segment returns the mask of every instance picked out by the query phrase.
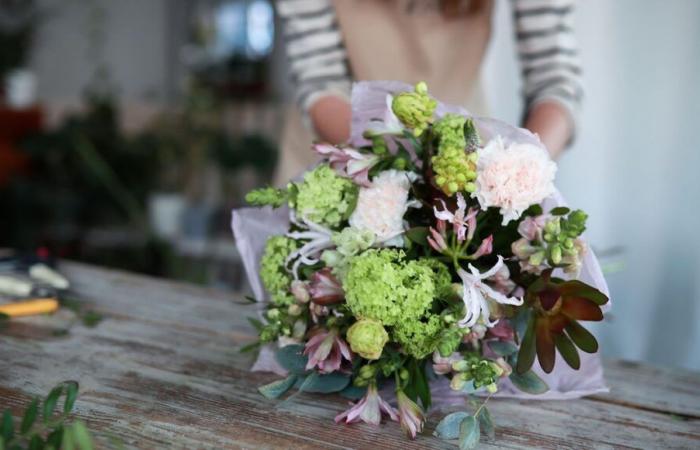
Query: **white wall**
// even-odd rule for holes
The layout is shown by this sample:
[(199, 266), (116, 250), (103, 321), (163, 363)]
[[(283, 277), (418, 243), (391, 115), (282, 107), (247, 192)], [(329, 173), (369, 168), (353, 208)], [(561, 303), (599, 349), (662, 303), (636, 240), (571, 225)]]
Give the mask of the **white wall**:
[[(578, 3), (577, 32), (584, 62), (584, 84), (586, 96), (578, 139), (561, 161), (557, 184), (573, 206), (585, 209), (590, 215), (588, 236), (594, 247), (603, 251), (620, 246), (625, 250), (622, 255), (603, 259), (604, 264), (624, 263), (623, 269), (607, 276), (614, 302), (611, 320), (597, 328), (606, 355), (700, 369), (700, 166), (700, 145), (697, 135), (700, 123), (700, 3), (696, 0), (585, 0)], [(492, 115), (516, 123), (520, 114), (521, 102), (513, 97), (519, 90), (517, 64), (515, 60), (509, 2), (499, 1), (495, 20), (495, 33), (484, 72)]]

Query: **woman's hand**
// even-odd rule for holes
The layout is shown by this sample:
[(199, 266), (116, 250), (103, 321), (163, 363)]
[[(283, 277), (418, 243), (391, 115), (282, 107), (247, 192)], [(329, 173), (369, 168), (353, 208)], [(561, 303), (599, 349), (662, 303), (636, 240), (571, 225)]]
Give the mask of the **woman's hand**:
[(336, 145), (346, 142), (350, 136), (351, 112), (351, 107), (347, 100), (337, 96), (329, 95), (321, 98), (314, 103), (309, 110), (309, 115), (311, 119), (313, 127), (321, 140)]
[(552, 159), (556, 160), (560, 155), (570, 140), (573, 129), (572, 120), (567, 110), (561, 105), (552, 101), (544, 101), (535, 105), (529, 112), (525, 123), (525, 127), (534, 133), (538, 134), (542, 142), (549, 152)]

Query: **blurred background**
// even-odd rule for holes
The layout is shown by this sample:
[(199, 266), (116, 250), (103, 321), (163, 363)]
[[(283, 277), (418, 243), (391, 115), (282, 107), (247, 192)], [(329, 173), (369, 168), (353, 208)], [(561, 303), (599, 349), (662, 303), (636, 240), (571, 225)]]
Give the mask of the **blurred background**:
[[(229, 229), (230, 208), (242, 205), (245, 192), (271, 181), (277, 162), (283, 111), (293, 105), (281, 36), (272, 0), (0, 0), (0, 246), (21, 252), (45, 254), (239, 291), (247, 288)], [(579, 2), (576, 26), (583, 59), (586, 97), (577, 140), (561, 160), (557, 184), (570, 202), (590, 213), (588, 239), (600, 256), (611, 288), (613, 304), (611, 319), (597, 328), (605, 355), (700, 370), (700, 241), (695, 234), (700, 227), (700, 180), (700, 151), (696, 131), (700, 117), (700, 2), (693, 0), (588, 0)], [(494, 33), (482, 75), (492, 116), (517, 124), (523, 110), (508, 1), (498, 0), (494, 23)]]

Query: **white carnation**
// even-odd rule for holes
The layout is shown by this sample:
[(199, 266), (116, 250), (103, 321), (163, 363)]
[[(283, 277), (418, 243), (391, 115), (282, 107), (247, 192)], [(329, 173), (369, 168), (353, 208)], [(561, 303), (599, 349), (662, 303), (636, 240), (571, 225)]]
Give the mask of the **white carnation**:
[(360, 189), (356, 208), (349, 220), (349, 224), (357, 229), (371, 231), (376, 237), (376, 242), (392, 245), (401, 243), (400, 235), (404, 232), (404, 224), (403, 217), (409, 205), (408, 196), (411, 184), (416, 175), (410, 172), (392, 170), (388, 170), (381, 173), (372, 180), (371, 186)]
[(539, 203), (554, 192), (553, 182), (557, 167), (543, 148), (530, 144), (513, 143), (505, 147), (500, 136), (488, 142), (486, 146), (478, 151), (477, 176), (476, 183), (477, 189), (472, 196), (477, 198), (482, 209), (490, 207), (498, 207), (503, 217), (503, 226), (512, 220), (518, 219), (525, 210), (532, 205)]

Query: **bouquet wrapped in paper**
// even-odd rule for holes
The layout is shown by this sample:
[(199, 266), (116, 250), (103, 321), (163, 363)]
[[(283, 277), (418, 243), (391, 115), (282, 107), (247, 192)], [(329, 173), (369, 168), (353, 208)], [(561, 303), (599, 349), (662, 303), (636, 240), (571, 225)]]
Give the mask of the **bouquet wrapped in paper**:
[(485, 404), (491, 396), (533, 397), (547, 399), (570, 398), (605, 391), (597, 341), (581, 322), (602, 320), (608, 304), (608, 292), (597, 261), (583, 239), (587, 214), (567, 208), (553, 185), (556, 167), (536, 135), (495, 120), (472, 117), (466, 110), (441, 104), (429, 95), (423, 82), (414, 87), (394, 82), (364, 82), (355, 84), (352, 97), (352, 137), (346, 145), (314, 144), (322, 161), (284, 189), (264, 188), (248, 193), (248, 202), (261, 208), (244, 208), (233, 212), (233, 230), (256, 300), (261, 302), (260, 320), (252, 320), (259, 332), (259, 355), (253, 370), (274, 371), (285, 378), (259, 389), (268, 398), (280, 397), (293, 387), (302, 392), (338, 393), (356, 401), (345, 411), (339, 411), (335, 422), (380, 424), (383, 418), (398, 422), (411, 439), (422, 432), (427, 408), (472, 396), (482, 401), (473, 410), (449, 414), (438, 425), (434, 434), (446, 439), (461, 439), (463, 448), (478, 444), (480, 428), (490, 433), (493, 425)]

